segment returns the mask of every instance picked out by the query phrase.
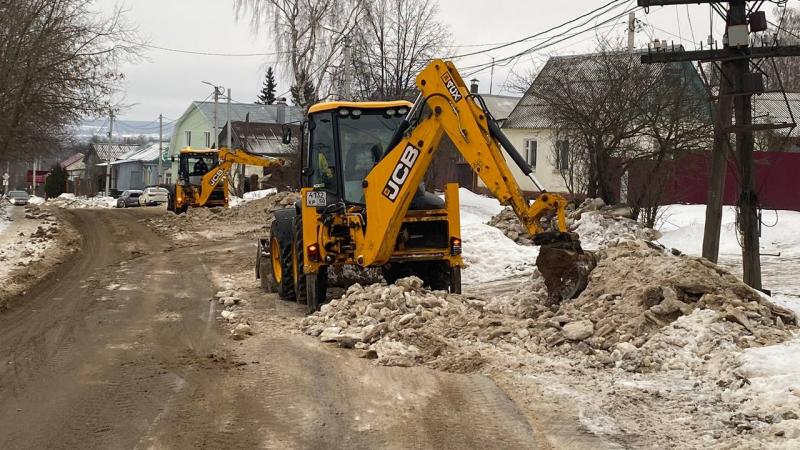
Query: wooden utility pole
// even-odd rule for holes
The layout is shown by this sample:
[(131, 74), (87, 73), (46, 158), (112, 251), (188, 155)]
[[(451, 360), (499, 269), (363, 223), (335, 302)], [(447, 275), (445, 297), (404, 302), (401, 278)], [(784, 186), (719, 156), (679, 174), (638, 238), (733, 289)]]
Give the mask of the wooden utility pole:
[[(715, 115), (715, 142), (712, 162), (703, 249), (703, 256), (713, 261), (717, 261), (727, 158), (729, 151), (729, 134), (735, 133), (735, 152), (739, 178), (738, 221), (742, 239), (743, 279), (751, 288), (762, 289), (760, 266), (758, 200), (755, 187), (753, 157), (754, 145), (753, 131), (795, 126), (787, 123), (753, 125), (752, 112), (752, 94), (763, 92), (763, 84), (753, 82), (754, 76), (749, 69), (752, 59), (789, 56), (800, 56), (800, 46), (784, 46), (750, 47), (749, 18), (755, 15), (763, 0), (731, 0), (727, 2), (718, 2), (705, 0), (638, 0), (638, 5), (644, 7), (702, 3), (713, 4), (727, 3), (725, 43), (722, 49), (711, 48), (707, 50), (683, 51), (679, 49), (651, 52), (642, 56), (642, 63), (664, 63), (694, 61), (722, 61), (721, 83)], [(730, 103), (734, 106), (735, 124), (730, 124)], [(751, 11), (747, 10), (747, 1), (757, 4)]]

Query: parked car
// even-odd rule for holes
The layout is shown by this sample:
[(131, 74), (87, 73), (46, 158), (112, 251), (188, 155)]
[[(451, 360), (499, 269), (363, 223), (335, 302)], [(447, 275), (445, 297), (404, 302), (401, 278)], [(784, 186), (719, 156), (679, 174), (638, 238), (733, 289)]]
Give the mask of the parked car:
[(139, 197), (138, 201), (140, 206), (149, 206), (163, 204), (168, 201), (168, 193), (167, 189), (160, 187), (147, 187)]
[(139, 206), (139, 198), (143, 192), (140, 190), (125, 190), (120, 196), (117, 200), (116, 207), (121, 208), (134, 207)]
[(9, 191), (7, 194), (7, 198), (12, 205), (28, 205), (30, 197), (27, 192), (23, 191), (16, 190), (14, 191)]

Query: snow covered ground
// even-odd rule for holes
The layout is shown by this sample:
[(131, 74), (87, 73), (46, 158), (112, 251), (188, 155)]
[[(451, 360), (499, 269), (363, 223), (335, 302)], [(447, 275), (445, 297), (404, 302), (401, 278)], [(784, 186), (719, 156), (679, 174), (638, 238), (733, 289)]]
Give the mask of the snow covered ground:
[(462, 187), (459, 192), (461, 208), (461, 223), (464, 261), (467, 265), (462, 274), (462, 283), (469, 284), (498, 280), (516, 275), (531, 273), (535, 267), (535, 262), (538, 255), (538, 247), (519, 245), (504, 235), (499, 229), (486, 224), (490, 218), (504, 209), (497, 200), (478, 195)]

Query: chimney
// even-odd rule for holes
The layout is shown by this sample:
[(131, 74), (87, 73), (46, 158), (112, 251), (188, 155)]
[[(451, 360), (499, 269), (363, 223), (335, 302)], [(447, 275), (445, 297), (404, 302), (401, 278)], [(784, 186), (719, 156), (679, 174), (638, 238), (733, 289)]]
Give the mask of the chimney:
[(286, 123), (286, 111), (287, 107), (286, 98), (282, 97), (277, 100), (276, 105), (276, 123), (281, 124)]
[(478, 89), (479, 81), (477, 78), (474, 78), (470, 80), (471, 84), (470, 87), (470, 91), (472, 94), (476, 94), (478, 93)]

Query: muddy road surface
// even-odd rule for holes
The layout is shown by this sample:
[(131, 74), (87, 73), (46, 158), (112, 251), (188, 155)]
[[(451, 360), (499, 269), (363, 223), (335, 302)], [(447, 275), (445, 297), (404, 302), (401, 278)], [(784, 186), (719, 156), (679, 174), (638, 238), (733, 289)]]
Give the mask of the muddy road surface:
[[(163, 210), (66, 210), (61, 213), (82, 234), (82, 251), (22, 297), (16, 299), (0, 317), (0, 449), (83, 448), (314, 448), (540, 448), (539, 437), (516, 405), (488, 378), (477, 375), (455, 375), (418, 368), (382, 368), (321, 344), (311, 338), (277, 329), (241, 343), (230, 339), (218, 322), (217, 302), (209, 301), (217, 290), (212, 280), (229, 265), (242, 264), (242, 254), (252, 254), (249, 242), (174, 242), (153, 232), (142, 220)], [(269, 294), (248, 301), (269, 308), (281, 302)], [(290, 305), (282, 305), (285, 314), (302, 314)]]

